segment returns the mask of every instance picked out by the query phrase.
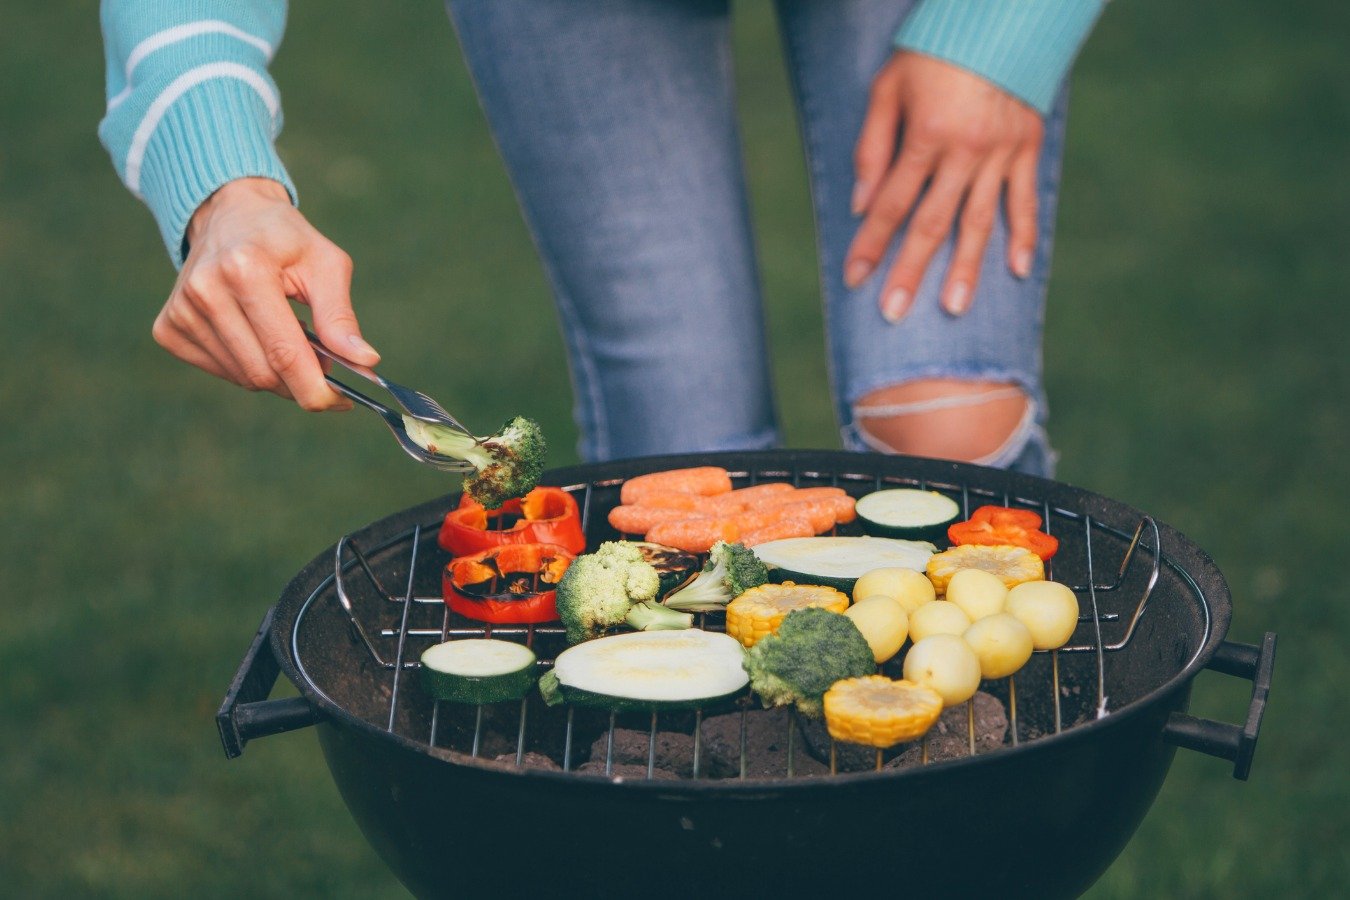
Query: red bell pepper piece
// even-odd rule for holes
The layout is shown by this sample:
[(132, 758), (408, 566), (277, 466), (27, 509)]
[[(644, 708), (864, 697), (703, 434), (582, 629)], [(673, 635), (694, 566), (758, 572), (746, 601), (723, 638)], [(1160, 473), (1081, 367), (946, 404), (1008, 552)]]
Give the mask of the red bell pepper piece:
[(948, 538), (953, 545), (969, 544), (1018, 546), (1032, 551), (1043, 560), (1051, 558), (1058, 550), (1059, 542), (1057, 538), (1040, 530), (1042, 523), (1041, 516), (1030, 510), (988, 505), (976, 509), (968, 521), (953, 523), (948, 530)]
[(541, 486), (535, 488), (523, 497), (506, 501), (498, 510), (488, 510), (465, 493), (458, 508), (449, 512), (445, 518), (438, 536), (438, 544), (456, 557), (510, 544), (547, 543), (557, 544), (575, 555), (584, 552), (586, 540), (581, 527), (579, 507), (571, 494), (557, 487)]
[(443, 598), (451, 610), (476, 621), (504, 624), (540, 623), (557, 620), (556, 605), (556, 585), (574, 558), (573, 554), (561, 546), (544, 543), (506, 544), (454, 559), (444, 569), (442, 582)]

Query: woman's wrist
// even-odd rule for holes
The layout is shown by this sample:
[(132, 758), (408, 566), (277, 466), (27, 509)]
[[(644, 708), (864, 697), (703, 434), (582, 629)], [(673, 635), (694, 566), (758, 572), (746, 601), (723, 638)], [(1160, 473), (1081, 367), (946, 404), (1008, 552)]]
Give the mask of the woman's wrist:
[(286, 187), (274, 179), (263, 177), (244, 177), (227, 182), (208, 197), (191, 216), (185, 236), (188, 243), (194, 243), (217, 210), (241, 203), (265, 203), (276, 202), (291, 203), (291, 197)]
[(1102, 0), (923, 0), (908, 17), (895, 37), (895, 46), (947, 61), (975, 73), (1031, 106), (1043, 115), (1048, 113), (1063, 80), (1104, 5)]

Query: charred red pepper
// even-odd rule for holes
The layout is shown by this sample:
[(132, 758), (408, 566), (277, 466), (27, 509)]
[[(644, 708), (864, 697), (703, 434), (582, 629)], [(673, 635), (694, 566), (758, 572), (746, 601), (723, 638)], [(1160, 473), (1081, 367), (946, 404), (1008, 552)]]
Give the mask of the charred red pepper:
[(547, 543), (559, 545), (575, 555), (585, 551), (585, 542), (577, 503), (570, 493), (556, 487), (539, 486), (523, 497), (506, 501), (499, 509), (489, 510), (465, 494), (461, 500), (459, 507), (446, 515), (438, 537), (439, 546), (457, 556), (471, 554), (510, 544)]
[(444, 600), (451, 610), (473, 620), (501, 624), (519, 624), (557, 621), (555, 600), (557, 583), (574, 558), (574, 554), (561, 546), (545, 543), (506, 544), (453, 560), (444, 569), (442, 586)]
[(1059, 543), (1057, 538), (1040, 530), (1042, 523), (1041, 515), (1029, 510), (988, 505), (977, 508), (968, 521), (953, 523), (948, 529), (948, 538), (953, 545), (970, 544), (1018, 546), (1032, 551), (1043, 560), (1047, 560), (1057, 552)]

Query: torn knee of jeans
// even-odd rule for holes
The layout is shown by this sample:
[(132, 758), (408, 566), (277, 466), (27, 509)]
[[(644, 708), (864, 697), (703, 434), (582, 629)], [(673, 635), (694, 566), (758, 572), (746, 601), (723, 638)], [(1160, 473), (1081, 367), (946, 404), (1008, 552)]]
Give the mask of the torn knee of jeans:
[(989, 465), (1005, 465), (1019, 454), (1035, 427), (1035, 401), (1019, 386), (1010, 382), (945, 379), (919, 379), (880, 388), (860, 398), (851, 409), (859, 438), (869, 447), (880, 452), (940, 458)]

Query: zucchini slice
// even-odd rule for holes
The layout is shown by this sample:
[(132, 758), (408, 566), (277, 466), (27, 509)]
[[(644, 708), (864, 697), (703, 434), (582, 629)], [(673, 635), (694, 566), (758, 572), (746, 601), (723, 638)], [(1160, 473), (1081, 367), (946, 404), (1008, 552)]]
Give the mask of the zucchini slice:
[(935, 491), (901, 488), (877, 491), (860, 498), (856, 504), (856, 512), (864, 530), (870, 535), (892, 538), (945, 543), (948, 526), (960, 518), (960, 506), (954, 499)]
[(742, 665), (745, 654), (739, 642), (725, 634), (692, 629), (676, 631), (633, 632), (598, 638), (568, 648), (558, 655), (553, 669), (540, 678), (539, 691), (549, 705), (565, 702), (585, 706), (626, 711), (706, 707), (740, 694), (750, 680)]
[(937, 551), (932, 543), (876, 537), (814, 537), (785, 539), (756, 545), (753, 550), (770, 569), (771, 580), (777, 582), (791, 581), (800, 584), (825, 585), (850, 595), (857, 579), (873, 569), (892, 567), (908, 568), (924, 572), (929, 558)]
[(529, 691), (535, 680), (536, 656), (528, 647), (511, 641), (475, 638), (447, 641), (428, 648), (421, 656), (421, 674), (423, 686), (433, 698), (459, 703), (481, 704), (520, 699)]

